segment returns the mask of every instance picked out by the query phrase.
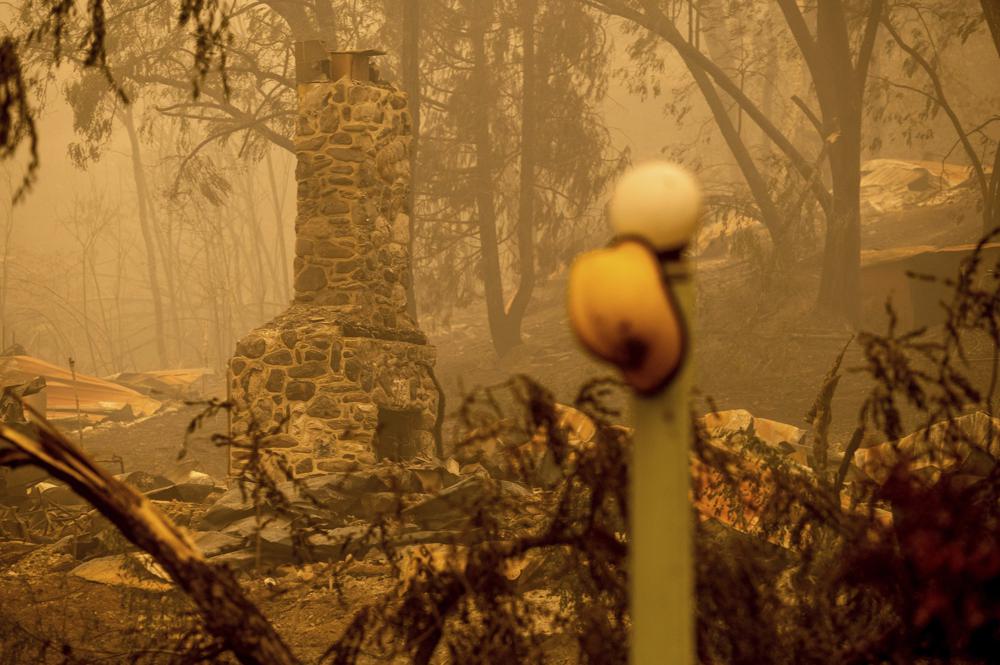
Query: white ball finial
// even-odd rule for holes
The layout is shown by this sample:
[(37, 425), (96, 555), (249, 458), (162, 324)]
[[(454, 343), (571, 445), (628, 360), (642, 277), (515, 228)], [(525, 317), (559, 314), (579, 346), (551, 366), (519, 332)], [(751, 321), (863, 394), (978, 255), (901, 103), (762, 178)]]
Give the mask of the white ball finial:
[(624, 175), (618, 183), (611, 200), (609, 211), (612, 226), (617, 235), (641, 237), (648, 241), (659, 251), (680, 249), (688, 244), (694, 234), (702, 203), (702, 191), (697, 179), (686, 169), (670, 162), (655, 161), (642, 164)]

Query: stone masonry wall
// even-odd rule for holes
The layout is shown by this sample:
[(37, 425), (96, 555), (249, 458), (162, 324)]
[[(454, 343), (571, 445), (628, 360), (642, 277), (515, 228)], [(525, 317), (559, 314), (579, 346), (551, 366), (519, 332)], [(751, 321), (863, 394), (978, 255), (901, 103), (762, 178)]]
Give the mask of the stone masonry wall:
[[(233, 423), (236, 431), (245, 431), (251, 421), (271, 427), (286, 418), (283, 435), (269, 437), (265, 442), (271, 448), (280, 448), (300, 476), (316, 471), (342, 471), (375, 462), (379, 407), (416, 412), (417, 428), (412, 432), (413, 454), (434, 454), (434, 430), (438, 395), (429, 371), (435, 360), (434, 348), (426, 344), (361, 336), (340, 324), (332, 322), (326, 307), (294, 305), (289, 311), (240, 341), (230, 366), (232, 398), (243, 407)], [(241, 464), (246, 454), (234, 450), (234, 463)]]
[[(296, 139), (298, 194), (298, 214), (296, 222), (295, 299), (288, 311), (241, 339), (229, 367), (230, 397), (234, 403), (233, 434), (242, 435), (252, 428), (281, 431), (264, 439), (265, 446), (282, 452), (298, 475), (347, 470), (375, 462), (379, 452), (380, 414), (405, 413), (407, 445), (397, 449), (409, 456), (431, 455), (439, 395), (431, 374), (436, 354), (407, 313), (409, 148), (411, 129), (405, 94), (388, 85), (341, 80), (335, 83), (312, 83), (299, 85), (300, 115)], [(246, 459), (246, 450), (232, 449), (234, 470)]]
[(300, 115), (296, 145), (298, 157), (298, 206), (295, 274), (296, 303), (338, 306), (341, 316), (381, 328), (415, 328), (406, 311), (408, 269), (409, 220), (406, 208), (409, 179), (410, 116), (406, 108), (406, 94), (388, 86), (353, 83), (343, 80), (337, 83), (300, 85)]

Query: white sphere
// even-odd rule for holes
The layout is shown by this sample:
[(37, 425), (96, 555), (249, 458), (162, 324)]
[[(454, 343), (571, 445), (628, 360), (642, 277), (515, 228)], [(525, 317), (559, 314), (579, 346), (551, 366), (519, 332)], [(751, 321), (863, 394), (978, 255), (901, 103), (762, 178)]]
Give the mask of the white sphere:
[(698, 181), (690, 171), (676, 164), (662, 161), (652, 161), (640, 165), (623, 176), (617, 184), (609, 206), (610, 221), (616, 234), (622, 236), (639, 236), (647, 240), (658, 250), (668, 250), (679, 249), (688, 244), (694, 234), (701, 210), (702, 192)]

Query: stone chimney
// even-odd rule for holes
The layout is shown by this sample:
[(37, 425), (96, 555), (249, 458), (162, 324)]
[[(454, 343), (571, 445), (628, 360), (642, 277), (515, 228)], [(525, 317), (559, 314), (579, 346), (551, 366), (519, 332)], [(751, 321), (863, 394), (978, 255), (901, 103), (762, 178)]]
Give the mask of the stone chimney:
[[(298, 202), (294, 272), (295, 299), (287, 311), (239, 341), (229, 371), (234, 436), (246, 433), (252, 425), (264, 430), (281, 429), (283, 434), (266, 440), (281, 451), (298, 475), (347, 470), (384, 458), (398, 459), (435, 454), (434, 432), (439, 395), (431, 374), (436, 354), (407, 312), (407, 282), (410, 273), (408, 200), (411, 123), (405, 93), (378, 79), (369, 59), (377, 52), (331, 53), (326, 60), (303, 62), (302, 55), (316, 52), (315, 46), (299, 49), (298, 84), (299, 114), (296, 135)], [(233, 469), (245, 459), (245, 451), (232, 450)]]

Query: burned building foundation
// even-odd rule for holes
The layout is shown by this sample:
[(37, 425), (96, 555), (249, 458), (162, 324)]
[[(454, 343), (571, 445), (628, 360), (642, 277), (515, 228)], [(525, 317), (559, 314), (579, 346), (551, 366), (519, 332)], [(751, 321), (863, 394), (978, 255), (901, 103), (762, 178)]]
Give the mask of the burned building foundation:
[[(432, 454), (439, 396), (432, 373), (436, 354), (408, 313), (409, 247), (410, 120), (405, 94), (387, 83), (347, 78), (299, 82), (299, 116), (296, 136), (298, 200), (294, 273), (295, 299), (288, 311), (241, 339), (229, 366), (230, 398), (234, 405), (232, 434), (281, 431), (264, 439), (264, 445), (280, 450), (297, 475), (346, 470), (384, 458), (399, 459)], [(238, 469), (247, 451), (232, 450), (233, 469)]]

